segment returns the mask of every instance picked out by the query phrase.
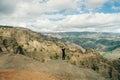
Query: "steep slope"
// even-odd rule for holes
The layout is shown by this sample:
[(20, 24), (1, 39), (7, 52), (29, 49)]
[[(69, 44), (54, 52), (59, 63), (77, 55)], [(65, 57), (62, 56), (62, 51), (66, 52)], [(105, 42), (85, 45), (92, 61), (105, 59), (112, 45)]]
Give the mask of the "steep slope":
[[(37, 33), (25, 28), (19, 28), (5, 27), (1, 27), (0, 30), (0, 53), (2, 57), (1, 58), (0, 64), (1, 64), (0, 68), (3, 69), (24, 69), (36, 71), (44, 71), (49, 73), (56, 74), (59, 72), (61, 74), (57, 74), (60, 75), (64, 74), (64, 77), (69, 75), (70, 78), (72, 74), (72, 78), (75, 78), (79, 79), (84, 72), (86, 76), (88, 72), (92, 77), (92, 72), (93, 74), (92, 80), (96, 79), (96, 76), (94, 76), (94, 72), (88, 71), (87, 69), (91, 69), (97, 72), (103, 76), (103, 77), (114, 80), (118, 80), (120, 79), (119, 77), (120, 75), (118, 69), (114, 66), (109, 64), (109, 61), (101, 56), (99, 53), (92, 49), (84, 49), (80, 46), (77, 45), (73, 43), (67, 42), (63, 42), (60, 40), (56, 38), (52, 38), (47, 36), (45, 36), (39, 33)], [(65, 60), (61, 61), (61, 57), (62, 49), (65, 48)], [(69, 65), (72, 64), (79, 67), (83, 67), (82, 68), (80, 72), (77, 72), (79, 68), (75, 68), (75, 70), (73, 66)], [(45, 64), (39, 62), (41, 62), (48, 62)], [(27, 56), (30, 58), (26, 58), (24, 56)], [(4, 54), (8, 54), (3, 57)], [(66, 62), (70, 63), (70, 64), (64, 63)], [(19, 57), (17, 57), (17, 55), (21, 56)], [(51, 60), (56, 60), (52, 62)], [(77, 76), (80, 76), (80, 77), (77, 78)], [(21, 55), (20, 55), (18, 54), (23, 54)], [(65, 66), (65, 67), (63, 66), (64, 64)], [(63, 67), (63, 69), (60, 68)], [(82, 69), (85, 68), (87, 68), (86, 69)], [(48, 66), (46, 65), (49, 64)], [(83, 76), (85, 77), (84, 74)], [(36, 61), (37, 59), (37, 63)], [(112, 71), (111, 69), (112, 67)], [(81, 71), (82, 73), (80, 73)], [(25, 60), (27, 61), (24, 61)], [(39, 66), (40, 65), (42, 66)], [(88, 80), (88, 77), (87, 78)]]
[(61, 41), (55, 38), (48, 37), (43, 35), (39, 33), (34, 32), (28, 29), (22, 28), (10, 28), (12, 27), (8, 28), (5, 27), (1, 28), (0, 29), (0, 52), (5, 53), (18, 53), (23, 54), (29, 56), (38, 60), (48, 60), (53, 59), (56, 54), (57, 54), (59, 59), (61, 56), (61, 50), (62, 48), (66, 48), (66, 53), (71, 53), (73, 51), (79, 50), (79, 52), (83, 53), (82, 49), (83, 50), (80, 46), (69, 43), (64, 43)]
[(77, 44), (82, 46), (82, 47), (86, 49), (89, 48), (93, 48), (98, 51), (103, 52), (109, 52), (109, 53), (113, 51), (118, 48), (120, 48), (120, 34), (118, 33), (106, 33), (102, 32), (104, 33), (96, 32), (64, 32), (60, 33), (47, 33), (45, 34), (53, 37), (57, 37), (63, 40), (64, 41), (68, 41), (73, 42)]
[(112, 60), (119, 59), (120, 57), (120, 48), (117, 48), (115, 49), (110, 53), (105, 54), (104, 52), (104, 57), (108, 58), (109, 59), (114, 59)]
[(0, 73), (0, 80), (64, 80), (62, 79), (61, 79), (46, 73), (35, 72), (22, 70), (1, 70)]
[[(0, 57), (0, 76), (6, 76), (4, 75), (9, 73), (10, 75), (5, 75), (8, 76), (9, 77), (13, 75), (16, 79), (17, 77), (14, 75), (18, 75), (20, 74), (22, 80), (23, 74), (27, 74), (23, 76), (28, 79), (33, 76), (35, 75), (36, 76), (40, 74), (40, 75), (44, 75), (44, 73), (58, 77), (58, 78), (61, 77), (61, 79), (70, 80), (105, 80), (104, 78), (99, 75), (95, 72), (89, 69), (79, 68), (73, 65), (72, 65), (60, 60), (56, 61), (55, 60), (44, 63), (42, 63), (36, 60), (30, 58), (23, 55), (17, 54), (18, 55), (14, 54), (5, 54), (1, 56)], [(32, 75), (28, 73), (31, 71), (31, 73), (33, 73), (33, 75), (28, 77), (28, 78), (25, 76), (30, 75)], [(45, 75), (45, 77), (48, 77), (48, 75)], [(6, 73), (1, 73), (3, 72), (8, 72)], [(58, 80), (60, 79), (56, 79), (54, 80)], [(14, 71), (15, 73), (15, 74), (13, 73)], [(49, 80), (52, 78), (48, 79)], [(47, 78), (45, 79), (47, 80)], [(43, 78), (42, 80), (44, 80)], [(6, 71), (3, 71), (4, 70)], [(41, 73), (38, 73), (39, 72)]]

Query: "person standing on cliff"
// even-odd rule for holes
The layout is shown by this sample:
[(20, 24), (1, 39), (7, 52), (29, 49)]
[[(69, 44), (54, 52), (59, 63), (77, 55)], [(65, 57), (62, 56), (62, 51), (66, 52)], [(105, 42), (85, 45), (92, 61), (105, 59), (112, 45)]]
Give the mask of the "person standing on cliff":
[(65, 48), (62, 48), (62, 60), (65, 60)]

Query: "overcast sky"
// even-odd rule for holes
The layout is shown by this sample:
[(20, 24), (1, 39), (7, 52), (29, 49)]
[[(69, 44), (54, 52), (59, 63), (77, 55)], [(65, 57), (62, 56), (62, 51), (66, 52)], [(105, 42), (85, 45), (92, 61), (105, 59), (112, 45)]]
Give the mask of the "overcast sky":
[(107, 32), (119, 32), (120, 34), (120, 0), (0, 0), (0, 24), (3, 25), (19, 26), (29, 28), (36, 31), (43, 32), (63, 31), (88, 31)]

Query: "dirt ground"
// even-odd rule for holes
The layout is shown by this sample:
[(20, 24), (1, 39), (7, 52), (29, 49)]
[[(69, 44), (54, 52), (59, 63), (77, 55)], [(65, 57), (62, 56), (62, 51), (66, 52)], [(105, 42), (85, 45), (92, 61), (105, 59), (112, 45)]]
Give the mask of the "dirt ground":
[(22, 70), (16, 70), (10, 69), (12, 70), (0, 70), (0, 80), (63, 80), (59, 78), (51, 75), (47, 73), (37, 72), (28, 71)]

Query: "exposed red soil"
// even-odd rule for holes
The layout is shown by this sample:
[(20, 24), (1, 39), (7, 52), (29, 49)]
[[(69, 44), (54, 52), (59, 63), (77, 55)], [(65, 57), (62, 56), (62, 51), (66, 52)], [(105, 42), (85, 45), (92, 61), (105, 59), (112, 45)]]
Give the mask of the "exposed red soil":
[(0, 80), (63, 80), (59, 78), (54, 76), (47, 73), (40, 72), (36, 72), (21, 70), (0, 70)]

